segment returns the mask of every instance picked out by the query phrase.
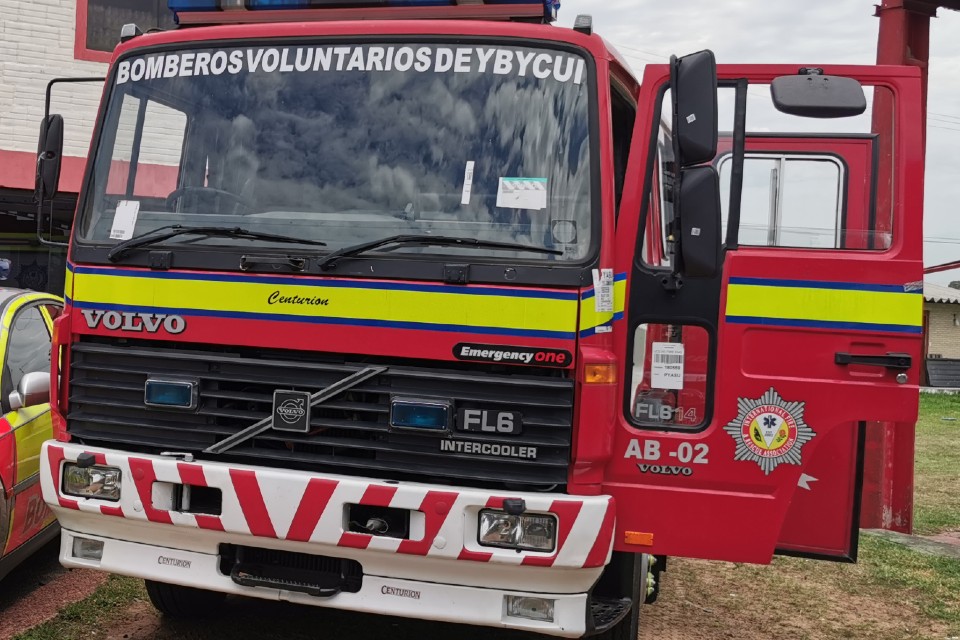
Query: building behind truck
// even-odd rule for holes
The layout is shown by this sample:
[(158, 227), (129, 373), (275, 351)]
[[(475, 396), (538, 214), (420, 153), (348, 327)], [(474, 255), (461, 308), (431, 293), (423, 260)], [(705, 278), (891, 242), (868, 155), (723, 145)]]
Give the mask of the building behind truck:
[[(146, 28), (167, 28), (173, 26), (172, 15), (163, 3), (146, 0), (0, 0), (0, 128), (0, 276), (2, 285), (44, 291), (58, 295), (63, 293), (65, 266), (65, 247), (44, 246), (37, 241), (35, 182), (37, 155), (37, 135), (45, 110), (45, 93), (47, 82), (57, 76), (104, 76), (123, 24), (134, 22)], [(55, 88), (52, 97), (52, 108), (69, 118), (71, 125), (65, 143), (63, 164), (58, 197), (47, 205), (46, 217), (52, 208), (57, 240), (64, 242), (75, 208), (100, 96), (99, 87), (88, 86), (65, 91)]]
[[(63, 564), (142, 577), (155, 607), (174, 617), (205, 611), (229, 594), (574, 637), (635, 638), (642, 604), (654, 601), (668, 555), (767, 564), (776, 553), (855, 562), (866, 434), (876, 421), (908, 425), (916, 419), (922, 336), (922, 128), (919, 72), (915, 68), (789, 65), (719, 65), (708, 50), (647, 68), (640, 80), (583, 16), (573, 30), (554, 27), (556, 2), (171, 0), (177, 29), (124, 25), (106, 80), (89, 83), (104, 93), (70, 231), (65, 312), (56, 320), (49, 394), (57, 433), (43, 448), (42, 493), (63, 526)], [(44, 204), (55, 196), (69, 119), (52, 113), (41, 126), (37, 172)], [(20, 396), (46, 401), (40, 389), (23, 389)]]

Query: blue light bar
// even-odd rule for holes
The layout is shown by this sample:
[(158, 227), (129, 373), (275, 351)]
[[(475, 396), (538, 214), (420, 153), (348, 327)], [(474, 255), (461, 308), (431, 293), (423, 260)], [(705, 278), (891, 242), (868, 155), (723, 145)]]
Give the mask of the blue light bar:
[(169, 9), (175, 14), (183, 12), (208, 11), (218, 11), (222, 8), (220, 0), (168, 0)]
[(549, 22), (555, 21), (560, 7), (561, 0), (482, 0), (478, 3), (462, 4), (456, 0), (168, 0), (169, 8), (179, 20), (179, 14), (202, 13), (239, 10), (266, 11), (289, 10), (352, 9), (377, 8), (382, 9), (406, 7), (459, 7), (465, 10), (486, 5), (516, 5), (530, 8), (542, 6), (544, 11), (544, 21)]

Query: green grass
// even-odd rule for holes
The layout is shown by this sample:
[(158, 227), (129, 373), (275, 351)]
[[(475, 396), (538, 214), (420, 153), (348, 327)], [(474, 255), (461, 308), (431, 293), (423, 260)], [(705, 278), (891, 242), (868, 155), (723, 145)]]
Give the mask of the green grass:
[(918, 535), (930, 535), (950, 530), (960, 530), (960, 395), (922, 394), (921, 399), (921, 409), (916, 438), (915, 499), (914, 528)]
[(868, 535), (861, 535), (859, 563), (865, 572), (866, 582), (893, 592), (917, 605), (924, 615), (947, 624), (951, 635), (960, 635), (960, 560), (917, 552), (900, 545)]
[(146, 595), (142, 581), (119, 576), (111, 576), (108, 580), (91, 595), (83, 600), (70, 604), (60, 611), (57, 617), (28, 631), (14, 637), (14, 640), (78, 640), (82, 638), (90, 638), (93, 631), (101, 631), (108, 618), (121, 613), (135, 601), (145, 599)]

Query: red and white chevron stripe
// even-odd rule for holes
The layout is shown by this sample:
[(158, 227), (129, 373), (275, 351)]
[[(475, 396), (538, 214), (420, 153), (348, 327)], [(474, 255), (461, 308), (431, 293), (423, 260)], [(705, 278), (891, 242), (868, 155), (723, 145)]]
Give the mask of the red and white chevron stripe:
[[(479, 562), (566, 568), (595, 568), (607, 565), (612, 549), (616, 505), (611, 497), (538, 494), (493, 495), (483, 490), (408, 483), (391, 483), (360, 478), (227, 465), (209, 462), (183, 462), (172, 458), (131, 455), (120, 452), (89, 449), (76, 445), (51, 442), (44, 445), (42, 482), (44, 499), (54, 508), (75, 510), (166, 525), (365, 550)], [(550, 554), (487, 548), (477, 544), (477, 515), (482, 508), (498, 508), (509, 498), (524, 498), (529, 512), (554, 514), (558, 520), (558, 550)], [(74, 498), (60, 493), (62, 462), (73, 461), (83, 452), (94, 453), (97, 463), (121, 468), (123, 492), (119, 503)], [(411, 518), (411, 539), (403, 540), (343, 531), (344, 506), (350, 504), (381, 506), (423, 513), (422, 518)], [(155, 508), (153, 495), (155, 482), (220, 488), (223, 498), (221, 516), (197, 515)]]

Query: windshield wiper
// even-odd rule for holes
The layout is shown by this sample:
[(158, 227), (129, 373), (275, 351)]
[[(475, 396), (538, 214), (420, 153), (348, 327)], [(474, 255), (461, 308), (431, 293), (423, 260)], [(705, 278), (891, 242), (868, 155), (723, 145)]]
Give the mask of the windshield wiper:
[(391, 245), (410, 245), (497, 249), (512, 250), (554, 255), (562, 255), (564, 251), (516, 243), (499, 242), (467, 238), (440, 236), (396, 235), (377, 240), (343, 248), (333, 252), (319, 262), (319, 267), (325, 271), (335, 268), (339, 259), (356, 256), (379, 248)]
[(193, 235), (270, 241), (282, 243), (311, 245), (316, 246), (326, 246), (325, 242), (248, 230), (238, 227), (215, 227), (168, 225), (122, 242), (111, 249), (107, 256), (110, 261), (115, 262), (131, 251), (138, 248), (156, 244), (181, 235)]

